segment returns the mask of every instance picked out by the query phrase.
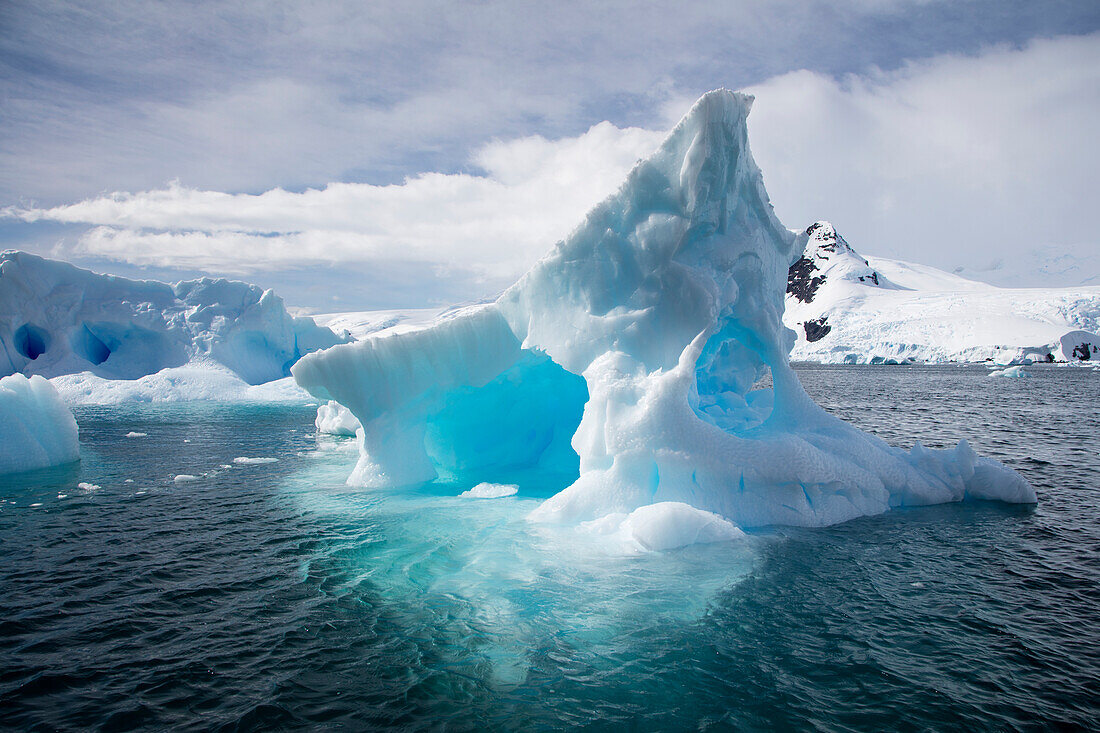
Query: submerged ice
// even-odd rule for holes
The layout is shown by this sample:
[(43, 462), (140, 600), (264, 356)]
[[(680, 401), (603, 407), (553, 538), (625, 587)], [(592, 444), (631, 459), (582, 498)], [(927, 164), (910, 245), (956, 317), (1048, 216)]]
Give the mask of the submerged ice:
[(824, 412), (804, 391), (787, 361), (795, 335), (781, 323), (789, 267), (802, 255), (807, 237), (784, 228), (775, 216), (748, 146), (746, 120), (752, 97), (721, 90), (704, 95), (652, 156), (637, 165), (619, 191), (593, 209), (581, 225), (493, 303), (457, 311), (422, 331), (372, 338), (304, 356), (291, 370), (298, 383), (317, 398), (343, 404), (358, 422), (359, 460), (348, 483), (374, 488), (443, 479), (503, 483), (519, 469), (559, 476), (561, 489), (529, 514), (534, 521), (579, 524), (598, 532), (619, 532), (655, 549), (736, 536), (737, 528), (775, 524), (826, 525), (899, 507), (979, 498), (1032, 503), (1036, 494), (1022, 477), (995, 461), (977, 457), (964, 441), (952, 450), (896, 449)]

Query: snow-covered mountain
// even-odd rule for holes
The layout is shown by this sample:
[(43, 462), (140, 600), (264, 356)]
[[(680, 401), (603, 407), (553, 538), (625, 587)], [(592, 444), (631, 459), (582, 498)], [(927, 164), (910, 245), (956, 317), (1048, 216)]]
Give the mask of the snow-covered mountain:
[(101, 378), (131, 380), (196, 361), (227, 369), (249, 384), (260, 384), (288, 376), (290, 366), (306, 353), (350, 340), (314, 323), (312, 319), (291, 317), (276, 293), (244, 282), (206, 278), (170, 284), (98, 274), (61, 262), (18, 251), (0, 251), (0, 376), (19, 373), (49, 377), (87, 372)]
[(964, 361), (968, 362), (1073, 361), (1100, 359), (1100, 287), (1008, 289), (964, 278), (931, 267), (895, 260), (860, 256), (828, 222), (818, 222), (807, 229), (808, 240), (805, 253), (789, 270), (784, 321), (798, 336), (790, 358), (797, 361), (867, 363)]

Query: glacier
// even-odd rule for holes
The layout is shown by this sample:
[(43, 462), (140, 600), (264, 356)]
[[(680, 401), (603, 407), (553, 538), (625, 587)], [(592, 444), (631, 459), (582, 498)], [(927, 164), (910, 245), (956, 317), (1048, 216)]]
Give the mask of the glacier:
[(1068, 288), (1001, 288), (926, 266), (892, 259), (860, 256), (828, 221), (818, 221), (806, 230), (808, 241), (805, 252), (789, 270), (784, 321), (798, 335), (790, 359), (822, 363), (989, 362), (1000, 364), (1026, 363), (1030, 361), (1080, 363), (1098, 359), (1100, 322), (1100, 287), (1080, 286)]
[(803, 254), (809, 235), (786, 229), (776, 218), (748, 145), (747, 118), (753, 98), (721, 89), (702, 96), (651, 157), (638, 163), (619, 190), (592, 210), (580, 225), (494, 302), (448, 311), (425, 329), (376, 335), (304, 356), (291, 370), (297, 383), (319, 400), (338, 402), (358, 420), (359, 459), (347, 483), (365, 487), (401, 486), (433, 480), (521, 484), (516, 475), (555, 476), (554, 493), (528, 515), (531, 521), (577, 525), (659, 548), (734, 536), (733, 530), (776, 524), (822, 526), (901, 507), (974, 499), (1035, 502), (1035, 491), (1020, 475), (993, 460), (977, 457), (964, 440), (950, 450), (896, 449), (828, 414), (808, 397), (787, 360), (796, 335), (782, 323), (788, 270)]
[(29, 377), (18, 374), (0, 377), (0, 474), (28, 471), (72, 462), (79, 459), (78, 427), (71, 410), (65, 405), (57, 391), (46, 378), (36, 375)]
[(133, 380), (170, 369), (211, 364), (229, 371), (247, 385), (257, 385), (289, 377), (289, 366), (304, 354), (350, 340), (349, 336), (316, 325), (311, 319), (291, 316), (276, 293), (245, 282), (210, 278), (182, 281), (173, 285), (98, 274), (69, 264), (10, 249), (0, 253), (0, 376), (17, 373), (42, 375), (49, 378), (80, 373), (106, 380)]

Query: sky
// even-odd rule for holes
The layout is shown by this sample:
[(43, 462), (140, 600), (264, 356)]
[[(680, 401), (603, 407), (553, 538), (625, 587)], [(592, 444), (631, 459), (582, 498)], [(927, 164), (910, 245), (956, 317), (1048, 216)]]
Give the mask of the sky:
[(0, 248), (17, 248), (122, 275), (174, 280), (208, 273), (246, 279), (277, 290), (289, 303), (322, 311), (438, 305), (492, 297), (578, 224), (589, 208), (614, 190), (637, 160), (649, 154), (700, 93), (719, 87), (747, 90), (757, 98), (749, 119), (750, 144), (779, 217), (791, 229), (830, 219), (858, 252), (927, 264), (1006, 286), (1100, 285), (1100, 242), (1093, 219), (1100, 162), (1100, 2), (886, 0), (690, 2), (152, 2), (121, 0), (111, 3), (4, 0), (0, 5)]

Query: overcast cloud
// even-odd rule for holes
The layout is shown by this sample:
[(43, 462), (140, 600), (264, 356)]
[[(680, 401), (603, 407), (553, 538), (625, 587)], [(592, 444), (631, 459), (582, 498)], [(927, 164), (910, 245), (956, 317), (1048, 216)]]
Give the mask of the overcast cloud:
[[(858, 249), (1008, 280), (1028, 276), (1074, 283), (1093, 275), (1089, 176), (1098, 164), (1095, 137), (1099, 61), (1096, 5), (1067, 2), (866, 2), (842, 8), (823, 2), (527, 4), (523, 3), (211, 4), (10, 2), (0, 8), (0, 168), (0, 242), (135, 275), (135, 268), (244, 275), (277, 286), (293, 302), (314, 302), (319, 279), (328, 293), (343, 286), (334, 272), (307, 268), (337, 262), (358, 294), (340, 305), (385, 305), (400, 282), (402, 305), (492, 294), (577, 224), (587, 208), (612, 191), (635, 160), (646, 154), (698, 94), (713, 87), (749, 88), (759, 97), (750, 120), (751, 143), (782, 221), (795, 228), (829, 217)], [(1038, 251), (1061, 258), (1050, 273), (1036, 273)]]

